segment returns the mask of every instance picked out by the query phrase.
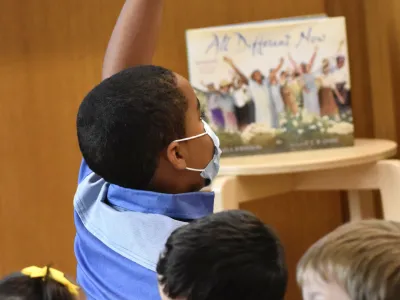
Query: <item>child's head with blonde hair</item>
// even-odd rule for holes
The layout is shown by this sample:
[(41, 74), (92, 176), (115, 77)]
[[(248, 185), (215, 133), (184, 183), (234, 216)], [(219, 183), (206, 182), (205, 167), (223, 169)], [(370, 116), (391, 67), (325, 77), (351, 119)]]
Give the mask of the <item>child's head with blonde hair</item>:
[(304, 300), (400, 300), (400, 223), (391, 221), (375, 220), (366, 220), (346, 224), (341, 226), (321, 239), (308, 249), (301, 259), (297, 267), (297, 280), (302, 290)]

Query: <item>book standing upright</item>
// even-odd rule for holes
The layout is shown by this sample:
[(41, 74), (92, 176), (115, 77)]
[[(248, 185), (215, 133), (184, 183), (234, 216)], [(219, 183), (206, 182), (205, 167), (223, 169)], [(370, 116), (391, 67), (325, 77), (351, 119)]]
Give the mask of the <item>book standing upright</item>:
[(186, 34), (190, 80), (202, 105), (207, 120), (216, 131), (220, 139), (223, 155), (241, 155), (290, 151), (347, 146), (353, 145), (353, 125), (351, 105), (351, 93), (345, 19), (341, 17), (330, 18), (324, 17), (305, 17), (208, 28), (188, 30)]

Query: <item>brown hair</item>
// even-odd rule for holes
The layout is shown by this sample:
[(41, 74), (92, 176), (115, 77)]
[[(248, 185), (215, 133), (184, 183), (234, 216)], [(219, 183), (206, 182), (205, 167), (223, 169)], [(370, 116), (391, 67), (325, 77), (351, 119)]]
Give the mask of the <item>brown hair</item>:
[(299, 262), (297, 268), (297, 282), (301, 286), (308, 280), (310, 275), (318, 276), (326, 282), (334, 282), (341, 286), (353, 300), (400, 300), (400, 223), (391, 221), (375, 220), (366, 220), (346, 224), (341, 226), (321, 239), (308, 249)]

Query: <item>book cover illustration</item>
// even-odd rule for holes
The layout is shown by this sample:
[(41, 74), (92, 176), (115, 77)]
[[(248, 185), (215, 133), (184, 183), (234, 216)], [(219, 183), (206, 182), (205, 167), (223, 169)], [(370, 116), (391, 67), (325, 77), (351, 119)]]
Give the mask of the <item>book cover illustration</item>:
[(342, 16), (333, 18), (297, 19), (290, 21), (257, 22), (248, 24), (188, 30), (186, 34), (190, 80), (202, 105), (207, 120), (220, 138), (223, 155), (238, 155), (289, 151), (347, 146), (353, 145), (353, 124), (351, 106), (351, 94), (345, 20)]

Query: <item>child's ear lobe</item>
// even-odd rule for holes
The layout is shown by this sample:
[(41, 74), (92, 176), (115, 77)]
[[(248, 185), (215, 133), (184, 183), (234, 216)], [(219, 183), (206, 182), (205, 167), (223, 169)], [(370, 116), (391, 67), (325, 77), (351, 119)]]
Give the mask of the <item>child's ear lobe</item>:
[(187, 167), (186, 162), (187, 152), (184, 146), (177, 142), (171, 142), (167, 148), (167, 157), (168, 161), (172, 164), (174, 168), (179, 170), (183, 170)]

